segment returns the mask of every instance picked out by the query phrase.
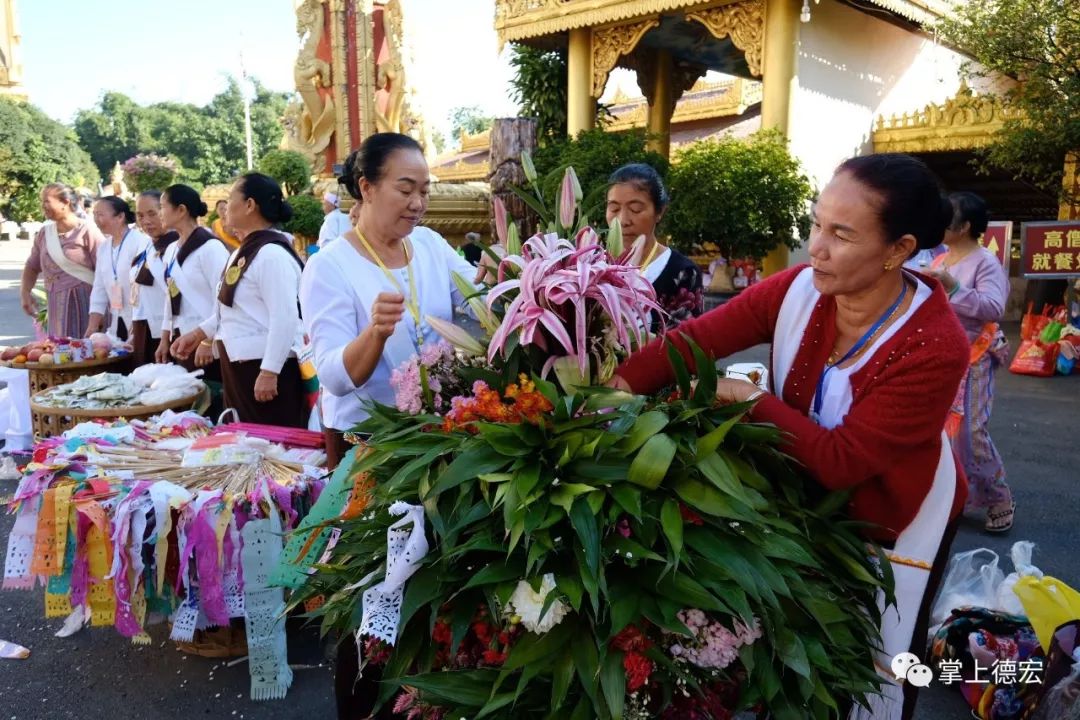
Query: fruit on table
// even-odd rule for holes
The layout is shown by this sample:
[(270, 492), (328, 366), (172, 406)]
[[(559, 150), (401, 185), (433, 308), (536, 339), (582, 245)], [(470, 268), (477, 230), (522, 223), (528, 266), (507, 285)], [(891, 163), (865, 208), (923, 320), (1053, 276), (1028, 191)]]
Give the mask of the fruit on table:
[(35, 347), (29, 350), (26, 355), (27, 361), (32, 362), (38, 362), (40, 358), (44, 351), (40, 348)]
[(0, 354), (0, 360), (7, 361), (12, 361), (19, 353), (18, 348), (5, 348)]
[(50, 353), (42, 353), (38, 359), (38, 362), (45, 365), (54, 364), (54, 356)]
[(24, 364), (27, 360), (27, 356), (23, 354), (18, 354), (13, 358), (13, 362), (17, 364)]

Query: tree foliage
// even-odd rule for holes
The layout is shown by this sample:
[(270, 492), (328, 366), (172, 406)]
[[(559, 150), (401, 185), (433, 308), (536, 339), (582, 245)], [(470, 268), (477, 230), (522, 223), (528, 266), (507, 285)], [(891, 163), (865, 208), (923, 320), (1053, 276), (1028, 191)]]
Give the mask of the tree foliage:
[(958, 4), (954, 13), (939, 24), (938, 31), (943, 39), (974, 59), (965, 69), (971, 76), (995, 79), (1005, 76), (1017, 80), (1015, 86), (1001, 93), (1004, 100), (1019, 111), (1018, 117), (1006, 120), (994, 143), (982, 152), (983, 161), (1006, 170), (1052, 194), (1060, 194), (1064, 159), (1067, 153), (1080, 151), (1080, 4), (1073, 0), (987, 0)]
[(293, 216), (288, 222), (284, 223), (284, 229), (288, 232), (313, 242), (318, 236), (324, 217), (321, 201), (313, 196), (309, 195), (294, 195), (288, 200), (293, 209)]
[[(227, 182), (246, 169), (243, 90), (235, 79), (230, 79), (226, 88), (202, 108), (191, 104), (170, 102), (141, 106), (122, 93), (106, 92), (96, 108), (80, 111), (76, 116), (75, 127), (80, 143), (89, 153), (101, 173), (107, 175), (116, 162), (122, 162), (139, 153), (154, 153), (174, 156), (180, 165), (178, 180), (198, 186)], [(281, 121), (288, 99), (288, 94), (269, 91), (256, 81), (254, 98), (251, 108), (253, 154), (257, 157), (278, 146), (283, 134)]]
[(609, 132), (597, 129), (583, 132), (573, 139), (563, 137), (549, 141), (547, 145), (538, 148), (534, 154), (534, 163), (541, 180), (539, 184), (544, 197), (550, 202), (555, 197), (566, 166), (573, 166), (581, 186), (588, 194), (583, 203), (584, 210), (591, 220), (602, 223), (602, 205), (605, 198), (608, 178), (615, 169), (627, 163), (638, 162), (650, 164), (664, 177), (668, 175), (669, 162), (663, 155), (646, 149), (646, 136), (643, 131)]
[(546, 51), (519, 44), (512, 44), (510, 61), (515, 73), (511, 81), (512, 97), (518, 103), (521, 116), (537, 118), (537, 138), (540, 145), (563, 138), (567, 130), (567, 62), (565, 51)]
[(267, 153), (259, 160), (258, 167), (259, 171), (277, 180), (283, 187), (287, 195), (303, 192), (310, 186), (312, 171), (311, 165), (305, 156), (296, 151), (276, 149)]
[(47, 183), (59, 181), (76, 186), (96, 187), (100, 178), (92, 159), (79, 145), (73, 132), (32, 105), (0, 96), (0, 215), (20, 221), (32, 217), (41, 217), (39, 191)]
[(494, 121), (493, 117), (485, 114), (479, 106), (460, 106), (451, 110), (449, 117), (451, 124), (451, 132), (454, 139), (459, 138), (463, 132), (469, 135), (474, 135), (490, 129)]
[(151, 153), (136, 155), (125, 162), (122, 166), (126, 182), (132, 191), (139, 193), (148, 190), (165, 188), (174, 182), (177, 174), (177, 166), (175, 161), (170, 158)]
[(667, 215), (667, 226), (675, 245), (686, 252), (705, 242), (714, 242), (726, 258), (762, 258), (781, 244), (795, 250), (809, 233), (808, 204), (812, 198), (812, 188), (799, 163), (790, 153), (784, 136), (775, 130), (760, 131), (747, 140), (726, 137), (694, 143), (679, 153), (670, 173), (671, 206)]

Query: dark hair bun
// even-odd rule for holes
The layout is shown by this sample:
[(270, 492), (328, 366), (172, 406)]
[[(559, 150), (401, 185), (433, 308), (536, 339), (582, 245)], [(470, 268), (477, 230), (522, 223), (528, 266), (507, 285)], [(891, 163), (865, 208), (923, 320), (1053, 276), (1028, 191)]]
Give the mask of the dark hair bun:
[(262, 173), (250, 172), (243, 176), (240, 190), (245, 199), (254, 200), (262, 216), (268, 223), (275, 224), (287, 222), (293, 215), (293, 210), (290, 204), (284, 200), (284, 195), (280, 186), (276, 180)]
[(280, 217), (279, 222), (286, 223), (293, 217), (294, 211), (290, 203), (283, 200), (281, 204)]
[(362, 200), (358, 180), (362, 177), (374, 184), (382, 178), (388, 158), (397, 150), (413, 150), (423, 153), (420, 144), (412, 137), (399, 133), (385, 132), (368, 136), (359, 149), (354, 151), (346, 158), (342, 176), (338, 178), (339, 183), (344, 186), (349, 195), (357, 200)]
[(205, 216), (208, 212), (207, 205), (202, 200), (198, 192), (193, 188), (187, 185), (181, 184), (175, 184), (167, 187), (163, 194), (170, 203), (177, 207), (182, 206), (186, 208), (188, 213), (194, 218)]

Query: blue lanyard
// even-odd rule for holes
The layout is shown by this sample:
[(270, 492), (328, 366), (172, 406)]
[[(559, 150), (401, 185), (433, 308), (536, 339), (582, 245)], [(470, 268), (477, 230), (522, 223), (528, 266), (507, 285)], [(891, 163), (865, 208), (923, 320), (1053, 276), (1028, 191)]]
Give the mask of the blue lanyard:
[(176, 257), (175, 254), (173, 258), (165, 269), (164, 276), (167, 282), (170, 279), (173, 266), (176, 264)]
[(904, 300), (907, 290), (907, 281), (903, 280), (901, 292), (897, 299), (843, 357), (834, 364), (826, 364), (818, 380), (815, 393), (811, 418), (816, 422), (820, 422), (820, 414), (823, 402), (825, 383), (829, 371), (846, 362), (859, 353), (870, 340), (897, 310)]
[(124, 234), (118, 247), (115, 254), (113, 254), (110, 248), (110, 256), (114, 277), (114, 282), (118, 282), (118, 263), (119, 257), (122, 252), (123, 245), (127, 237), (131, 230), (128, 228)]

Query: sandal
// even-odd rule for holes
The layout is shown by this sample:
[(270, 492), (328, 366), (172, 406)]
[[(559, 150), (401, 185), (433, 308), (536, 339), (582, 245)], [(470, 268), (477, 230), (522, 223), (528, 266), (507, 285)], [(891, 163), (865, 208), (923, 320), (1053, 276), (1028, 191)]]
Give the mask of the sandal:
[(1016, 503), (1012, 501), (1007, 508), (996, 512), (991, 509), (987, 511), (986, 522), (984, 527), (985, 531), (992, 533), (1002, 533), (1007, 532), (1013, 527)]

